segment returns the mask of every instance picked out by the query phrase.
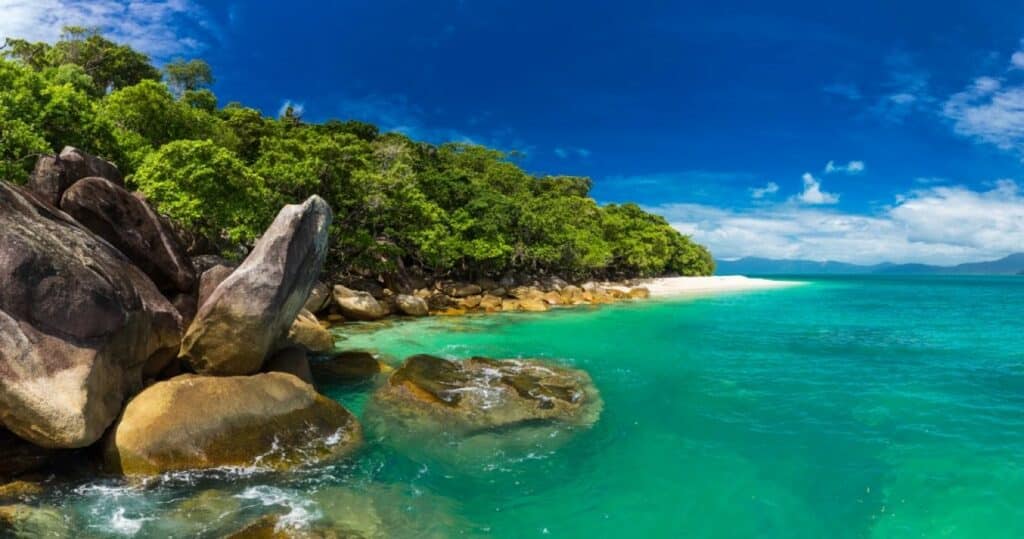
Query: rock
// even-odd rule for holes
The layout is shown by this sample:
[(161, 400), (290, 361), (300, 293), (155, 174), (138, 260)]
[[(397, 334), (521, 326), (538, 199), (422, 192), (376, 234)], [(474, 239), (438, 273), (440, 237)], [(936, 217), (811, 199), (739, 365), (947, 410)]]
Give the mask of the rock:
[(366, 321), (372, 321), (384, 318), (390, 314), (390, 310), (367, 292), (353, 290), (341, 285), (335, 285), (333, 292), (334, 301), (344, 317), (351, 320)]
[(401, 313), (410, 316), (419, 317), (428, 316), (429, 308), (425, 300), (419, 297), (410, 295), (400, 294), (395, 298), (396, 306)]
[(595, 282), (593, 281), (589, 281), (579, 286), (584, 291), (593, 292), (601, 287)]
[(0, 501), (6, 502), (15, 501), (22, 501), (20, 502), (30, 501), (38, 497), (44, 493), (43, 487), (38, 483), (29, 481), (18, 480), (6, 484), (0, 485)]
[(506, 296), (508, 294), (508, 290), (504, 288), (499, 287), (499, 288), (492, 289), (489, 293), (489, 294), (500, 297)]
[(486, 292), (499, 288), (499, 284), (495, 280), (485, 277), (484, 277), (477, 280), (477, 284), (482, 290)]
[(532, 299), (526, 299), (519, 301), (519, 309), (525, 312), (545, 312), (549, 310), (548, 304), (542, 299), (530, 298)]
[(608, 288), (603, 291), (607, 296), (614, 300), (623, 299), (627, 297), (627, 293), (624, 291), (617, 288)]
[(544, 293), (535, 287), (529, 286), (522, 286), (511, 290), (510, 295), (514, 298), (520, 300), (525, 300), (529, 299), (536, 300), (542, 300)]
[(405, 432), (410, 436), (423, 439), (424, 431), (444, 431), (468, 438), (485, 433), (502, 433), (506, 435), (517, 429), (529, 429), (546, 424), (586, 427), (597, 421), (604, 404), (586, 372), (532, 360), (495, 360), (484, 358), (474, 358), (463, 361), (451, 361), (428, 355), (417, 355), (407, 359), (374, 394), (367, 408), (366, 417), (384, 430), (383, 435)]
[(456, 303), (461, 308), (467, 310), (471, 310), (475, 309), (479, 307), (482, 300), (482, 295), (474, 295), (472, 296), (468, 296), (461, 299)]
[(476, 284), (464, 283), (456, 283), (444, 288), (445, 293), (449, 296), (456, 298), (463, 298), (468, 296), (479, 295), (483, 292), (482, 287)]
[(180, 240), (169, 225), (144, 200), (106, 179), (95, 177), (89, 177), (78, 181), (64, 192), (59, 207), (84, 226), (115, 246), (150, 277), (159, 289), (166, 291), (187, 292), (193, 289), (196, 279), (195, 270)]
[(122, 175), (115, 165), (100, 158), (90, 155), (75, 148), (67, 146), (58, 155), (41, 157), (37, 162), (27, 187), (38, 194), (47, 202), (55, 207), (59, 206), (61, 198), (65, 191), (81, 179), (89, 177), (96, 177), (103, 178), (120, 187), (124, 187), (124, 180)]
[(179, 470), (202, 469), (229, 466), (254, 466), (282, 470), (308, 463), (343, 457), (354, 451), (361, 441), (361, 428), (354, 416), (338, 403), (319, 394), (307, 383), (292, 375), (274, 372), (250, 376), (216, 377), (185, 375), (150, 386), (129, 402), (121, 418), (108, 435), (105, 445), (105, 463), (111, 471), (127, 475), (147, 475)]
[(357, 278), (355, 279), (350, 279), (344, 282), (345, 287), (357, 291), (366, 292), (376, 299), (380, 299), (384, 297), (384, 288), (382, 284), (375, 280), (363, 278)]
[(501, 300), (501, 312), (516, 312), (520, 310), (520, 304), (519, 300), (506, 298)]
[(634, 299), (645, 299), (650, 298), (650, 292), (648, 288), (642, 287), (636, 287), (629, 290), (628, 297)]
[(325, 259), (329, 229), (332, 218), (331, 209), (324, 200), (315, 195), (299, 205), (289, 205), (284, 207), (241, 265), (224, 280), (201, 306), (182, 342), (180, 356), (198, 373), (223, 375), (246, 374), (257, 372), (275, 344), (281, 342), (308, 298)]
[(452, 298), (443, 293), (437, 292), (426, 298), (426, 300), (428, 306), (431, 311), (443, 311), (454, 305)]
[(306, 352), (300, 348), (294, 347), (289, 347), (279, 351), (270, 358), (264, 365), (264, 372), (278, 372), (290, 374), (309, 384), (313, 384), (314, 380)]
[(333, 335), (321, 325), (315, 315), (306, 310), (302, 310), (296, 318), (291, 327), (287, 339), (288, 343), (297, 345), (312, 353), (326, 353), (334, 349), (335, 340)]
[(59, 538), (72, 537), (73, 529), (69, 518), (63, 515), (61, 511), (53, 507), (33, 507), (21, 504), (14, 505), (0, 506), (0, 536), (6, 537), (45, 538)]
[(321, 382), (349, 383), (362, 381), (372, 378), (382, 371), (381, 363), (372, 353), (364, 351), (346, 351), (334, 355), (328, 359), (311, 363), (311, 368), (314, 380)]
[(233, 273), (234, 268), (226, 265), (216, 265), (203, 272), (200, 278), (198, 290), (197, 304), (201, 307), (211, 296), (216, 288)]
[(569, 285), (561, 289), (560, 293), (565, 304), (574, 304), (583, 300), (582, 296), (583, 290), (577, 286)]
[(198, 302), (196, 293), (192, 292), (184, 292), (173, 295), (169, 298), (176, 311), (181, 315), (182, 321), (182, 327), (188, 327), (194, 318), (198, 308)]
[(53, 450), (40, 447), (23, 440), (5, 429), (0, 429), (0, 479), (9, 479), (42, 469), (48, 465), (57, 452)]
[(546, 278), (543, 282), (543, 285), (546, 290), (551, 291), (559, 291), (570, 284), (561, 278), (556, 276)]
[(564, 303), (562, 296), (559, 292), (555, 291), (551, 291), (544, 294), (542, 298), (545, 303), (555, 306), (560, 305)]
[(459, 506), (454, 500), (433, 494), (420, 487), (411, 488), (376, 483), (356, 488), (345, 486), (326, 485), (309, 494), (323, 515), (323, 523), (333, 530), (338, 530), (343, 537), (358, 537), (368, 539), (389, 538), (445, 539), (455, 536), (476, 536), (468, 531), (482, 528), (458, 516)]
[(83, 447), (96, 441), (119, 413), (124, 399), (142, 388), (142, 368), (150, 357), (163, 350), (176, 348), (181, 334), (181, 317), (148, 277), (128, 261), (123, 254), (67, 216), (16, 187), (0, 181), (0, 291), (0, 421), (15, 434), (38, 445), (48, 447)]
[(197, 275), (201, 275), (215, 266), (222, 265), (234, 269), (238, 265), (221, 256), (217, 255), (204, 254), (191, 258)]
[(609, 304), (615, 302), (615, 298), (603, 289), (598, 289), (591, 293), (591, 297), (590, 302), (595, 305), (600, 304)]
[(487, 294), (482, 297), (478, 307), (488, 312), (499, 312), (502, 308), (502, 297)]
[(330, 305), (331, 297), (331, 291), (329, 287), (321, 281), (317, 281), (310, 293), (309, 297), (304, 305), (304, 309), (314, 314), (318, 314)]

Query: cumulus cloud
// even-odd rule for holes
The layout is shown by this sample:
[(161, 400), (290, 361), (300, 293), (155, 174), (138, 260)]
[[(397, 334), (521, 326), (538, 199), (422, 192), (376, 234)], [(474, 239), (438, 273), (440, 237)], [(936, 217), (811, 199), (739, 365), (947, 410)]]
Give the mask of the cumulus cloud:
[(853, 175), (861, 173), (865, 170), (866, 167), (863, 161), (856, 160), (850, 161), (846, 164), (837, 164), (831, 160), (825, 166), (825, 174), (842, 173)]
[(802, 178), (803, 184), (803, 191), (795, 199), (805, 204), (814, 205), (825, 205), (838, 203), (839, 199), (839, 195), (825, 192), (821, 190), (821, 182), (808, 172), (803, 174)]
[(1024, 69), (1024, 51), (1016, 51), (1011, 57), (1011, 67), (1018, 69)]
[[(202, 7), (189, 0), (0, 0), (0, 40), (11, 37), (50, 42), (57, 40), (64, 26), (80, 26), (99, 29), (115, 41), (126, 43), (156, 58), (165, 58), (178, 54), (196, 52), (204, 48), (208, 39), (215, 39), (219, 31)], [(183, 31), (187, 25), (191, 31)]]
[(767, 195), (776, 194), (779, 190), (779, 186), (774, 182), (768, 182), (765, 186), (757, 188), (753, 188), (750, 190), (752, 198), (757, 199), (762, 199)]
[(977, 141), (992, 144), (1004, 150), (1024, 151), (1024, 86), (1005, 86), (1001, 80), (990, 77), (980, 77), (972, 82), (966, 89), (951, 96), (943, 105), (943, 115), (953, 122), (954, 132)]
[(976, 191), (963, 187), (936, 187), (912, 191), (897, 198), (896, 202), (875, 215), (860, 215), (790, 204), (784, 204), (744, 211), (737, 211), (697, 204), (670, 204), (648, 208), (663, 215), (680, 231), (709, 246), (717, 257), (725, 259), (749, 256), (790, 259), (837, 260), (847, 262), (869, 264), (887, 261), (949, 264), (998, 258), (1024, 249), (1024, 198), (1016, 182), (1002, 179), (987, 190)]

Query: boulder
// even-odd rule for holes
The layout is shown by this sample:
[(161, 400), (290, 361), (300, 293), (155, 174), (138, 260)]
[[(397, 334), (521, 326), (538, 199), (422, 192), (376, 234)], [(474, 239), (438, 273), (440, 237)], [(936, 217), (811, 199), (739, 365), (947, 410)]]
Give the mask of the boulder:
[(172, 304), (181, 316), (182, 320), (182, 327), (188, 327), (194, 318), (198, 308), (197, 296), (195, 292), (183, 292), (173, 295), (169, 298)]
[(524, 299), (519, 301), (519, 310), (526, 312), (545, 312), (549, 310), (548, 304), (543, 299), (531, 298), (529, 299)]
[(462, 298), (470, 296), (479, 295), (483, 292), (482, 287), (476, 284), (466, 283), (456, 283), (445, 287), (444, 291), (448, 295), (455, 298)]
[(192, 261), (197, 275), (201, 275), (215, 266), (222, 265), (234, 269), (238, 264), (230, 261), (227, 259), (219, 255), (203, 254), (204, 255), (193, 256)]
[(105, 179), (120, 187), (124, 187), (124, 180), (122, 175), (115, 165), (98, 157), (93, 156), (72, 147), (67, 146), (56, 156), (48, 155), (38, 159), (28, 185), (31, 190), (39, 195), (48, 203), (54, 206), (58, 206), (65, 191), (81, 179), (89, 177), (97, 177)]
[(429, 308), (425, 300), (419, 297), (411, 295), (399, 294), (395, 299), (396, 306), (401, 313), (410, 316), (419, 317), (428, 316)]
[(379, 281), (365, 278), (351, 278), (343, 282), (345, 287), (356, 291), (366, 292), (376, 299), (380, 299), (384, 297), (384, 291), (385, 289)]
[(650, 292), (648, 288), (642, 287), (636, 287), (629, 290), (627, 294), (629, 298), (636, 299), (645, 299), (650, 298)]
[(346, 351), (334, 355), (328, 359), (314, 362), (310, 365), (313, 375), (313, 379), (320, 382), (349, 383), (362, 381), (372, 378), (382, 371), (382, 366), (380, 362), (372, 353), (364, 351)]
[(353, 290), (341, 285), (335, 285), (333, 292), (333, 298), (341, 313), (346, 319), (362, 321), (375, 321), (386, 317), (391, 313), (387, 306), (377, 301), (370, 293), (366, 292)]
[(490, 278), (484, 277), (477, 280), (477, 284), (484, 292), (490, 291), (494, 289), (499, 288), (499, 284), (494, 280)]
[(569, 304), (574, 304), (583, 300), (582, 296), (583, 290), (577, 286), (569, 285), (561, 289), (560, 292), (564, 303)]
[(520, 310), (520, 304), (519, 300), (506, 298), (501, 300), (501, 312), (516, 312)]
[(19, 501), (30, 501), (42, 495), (45, 491), (40, 483), (22, 480), (19, 480), (0, 485), (0, 501), (4, 502)]
[(455, 303), (450, 296), (440, 292), (436, 292), (426, 298), (427, 305), (431, 311), (443, 311), (454, 305)]
[(257, 372), (276, 344), (281, 342), (308, 298), (322, 267), (326, 254), (329, 229), (332, 218), (330, 207), (319, 196), (312, 196), (302, 204), (285, 206), (256, 244), (246, 260), (220, 284), (201, 305), (182, 342), (180, 356), (198, 373), (223, 375), (246, 374)]
[(542, 300), (545, 293), (533, 286), (522, 286), (512, 289), (509, 293), (514, 299), (524, 300), (529, 299)]
[[(557, 435), (558, 431), (594, 425), (600, 415), (604, 403), (586, 372), (535, 360), (497, 360), (482, 358), (454, 361), (427, 355), (417, 355), (407, 359), (374, 394), (367, 406), (365, 415), (376, 435), (384, 439), (406, 440), (414, 444), (433, 444), (433, 438), (441, 438), (440, 453), (459, 453), (458, 442), (472, 438), (483, 437), (498, 444), (526, 442), (524, 446), (536, 450), (535, 443)], [(484, 450), (480, 455), (494, 455)]]
[(289, 347), (279, 351), (270, 358), (264, 365), (264, 372), (277, 372), (290, 374), (309, 384), (313, 384), (314, 380), (307, 355), (303, 349), (296, 347)]
[(472, 295), (459, 299), (457, 303), (458, 307), (467, 310), (471, 310), (475, 309), (479, 307), (482, 300), (482, 295)]
[(309, 463), (343, 457), (353, 452), (362, 440), (361, 428), (354, 416), (338, 403), (316, 392), (311, 385), (290, 374), (273, 372), (247, 376), (213, 377), (185, 375), (150, 386), (129, 402), (121, 418), (108, 435), (105, 445), (104, 462), (111, 471), (126, 475), (148, 475), (179, 470), (202, 469), (230, 466), (251, 466), (282, 470)]
[(214, 290), (233, 273), (234, 268), (226, 265), (215, 265), (202, 273), (199, 282), (197, 301), (197, 305), (201, 307), (212, 295)]
[(482, 297), (478, 307), (488, 312), (499, 312), (502, 308), (502, 297), (487, 294)]
[(543, 301), (549, 305), (562, 305), (564, 301), (560, 292), (555, 291), (551, 291), (546, 293), (542, 296)]
[(148, 277), (116, 249), (66, 215), (19, 188), (0, 181), (0, 293), (0, 423), (19, 436), (43, 447), (83, 447), (96, 441), (119, 413), (124, 400), (142, 387), (142, 370), (149, 357), (177, 347), (181, 333), (181, 317)]
[(0, 428), (0, 480), (7, 480), (42, 469), (47, 466), (58, 453), (57, 451), (40, 447), (25, 441), (7, 430)]
[(287, 338), (289, 344), (296, 345), (312, 353), (325, 353), (333, 350), (335, 341), (334, 336), (320, 324), (316, 316), (306, 310), (302, 310), (296, 318), (289, 331)]
[(66, 212), (87, 228), (112, 244), (148, 275), (162, 291), (187, 292), (193, 289), (196, 279), (195, 270), (180, 240), (163, 218), (159, 216), (147, 202), (110, 181), (99, 177), (89, 177), (76, 182), (65, 191), (60, 202), (60, 208)]
[(330, 305), (331, 297), (331, 289), (321, 281), (317, 281), (313, 287), (305, 304), (304, 309), (314, 314), (318, 314)]

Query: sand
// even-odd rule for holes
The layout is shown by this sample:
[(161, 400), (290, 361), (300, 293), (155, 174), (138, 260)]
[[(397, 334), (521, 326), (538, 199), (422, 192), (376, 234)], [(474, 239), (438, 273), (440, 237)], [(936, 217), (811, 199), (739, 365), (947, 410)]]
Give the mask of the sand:
[(797, 281), (784, 281), (756, 278), (737, 276), (677, 277), (652, 279), (639, 285), (649, 289), (653, 298), (692, 295), (704, 295), (725, 292), (764, 289), (783, 288), (805, 284)]

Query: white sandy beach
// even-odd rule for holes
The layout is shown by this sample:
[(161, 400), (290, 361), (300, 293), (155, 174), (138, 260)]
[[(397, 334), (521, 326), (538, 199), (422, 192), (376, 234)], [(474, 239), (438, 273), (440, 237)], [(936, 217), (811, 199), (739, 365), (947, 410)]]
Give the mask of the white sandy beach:
[(679, 277), (653, 279), (645, 282), (641, 285), (649, 289), (652, 297), (666, 297), (686, 295), (702, 295), (723, 292), (791, 287), (805, 284), (797, 281), (784, 281), (756, 278), (735, 275), (733, 276)]

